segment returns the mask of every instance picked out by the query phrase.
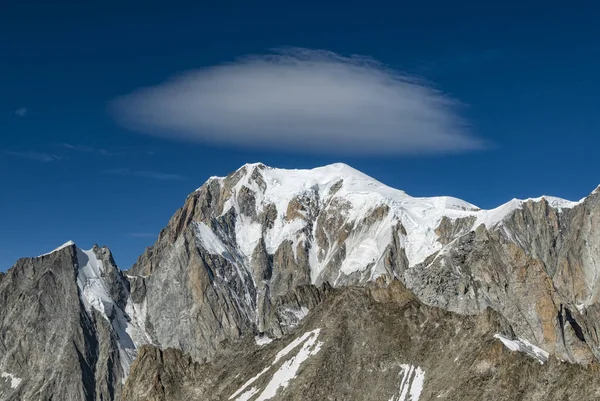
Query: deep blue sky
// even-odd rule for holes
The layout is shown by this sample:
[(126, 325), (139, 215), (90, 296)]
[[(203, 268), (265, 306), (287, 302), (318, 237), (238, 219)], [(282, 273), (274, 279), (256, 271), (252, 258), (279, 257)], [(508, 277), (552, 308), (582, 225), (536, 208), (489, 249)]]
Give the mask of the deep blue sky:
[[(41, 254), (71, 239), (86, 249), (94, 243), (109, 245), (122, 269), (130, 266), (191, 192), (212, 175), (225, 175), (246, 162), (260, 161), (277, 167), (304, 168), (342, 161), (414, 196), (453, 195), (485, 208), (494, 207), (514, 197), (523, 198), (548, 194), (576, 200), (590, 193), (600, 182), (597, 154), (600, 147), (599, 79), (600, 63), (600, 5), (587, 4), (507, 1), (496, 7), (474, 1), (392, 2), (388, 4), (373, 2), (246, 2), (218, 1), (186, 2), (87, 2), (61, 0), (5, 2), (0, 13), (0, 270), (8, 269), (19, 257)], [(421, 77), (465, 105), (460, 112), (470, 123), (472, 132), (492, 144), (487, 150), (431, 156), (316, 155), (309, 153), (234, 148), (147, 136), (119, 127), (106, 109), (110, 100), (144, 86), (155, 85), (180, 72), (232, 61), (244, 55), (262, 53), (280, 45), (329, 50), (343, 55), (366, 54), (394, 69)]]

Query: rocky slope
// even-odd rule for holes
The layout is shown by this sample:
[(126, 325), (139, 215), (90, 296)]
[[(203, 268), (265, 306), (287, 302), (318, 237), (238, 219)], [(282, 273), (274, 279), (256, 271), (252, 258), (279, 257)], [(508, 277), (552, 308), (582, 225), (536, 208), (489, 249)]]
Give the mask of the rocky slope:
[(70, 242), (52, 252), (35, 258), (22, 259), (1, 278), (0, 286), (0, 400), (108, 400), (119, 399), (122, 384), (137, 353), (135, 343), (144, 342), (129, 301), (129, 285), (115, 264), (109, 249), (96, 247), (85, 252)]
[(179, 350), (144, 346), (132, 368), (132, 374), (123, 393), (123, 399), (129, 401), (203, 400), (274, 400), (381, 400), (404, 401), (461, 400), (592, 400), (600, 398), (599, 364), (594, 363), (585, 368), (540, 355), (512, 351), (502, 343), (513, 334), (507, 321), (497, 313), (488, 309), (480, 315), (463, 316), (424, 305), (397, 281), (388, 287), (372, 285), (334, 290), (290, 335), (263, 346), (256, 346), (251, 337), (232, 345), (224, 351), (219, 359), (207, 364), (199, 364)]
[(518, 335), (567, 361), (584, 364), (597, 357), (598, 347), (594, 324), (596, 296), (595, 277), (597, 270), (594, 257), (598, 254), (598, 191), (578, 203), (549, 197), (521, 201), (514, 200), (493, 210), (482, 210), (461, 200), (447, 197), (415, 198), (386, 186), (345, 165), (339, 164), (311, 170), (280, 170), (252, 163), (223, 178), (214, 177), (191, 195), (162, 232), (155, 246), (145, 252), (130, 272), (140, 278), (156, 343), (161, 346), (178, 348), (200, 361), (209, 361), (219, 352), (221, 341), (238, 338), (247, 330), (280, 338), (311, 305), (287, 305), (283, 300), (295, 287), (328, 283), (335, 287), (362, 285), (379, 277), (401, 280), (427, 304), (463, 314), (479, 314), (488, 306), (507, 317)]
[[(311, 170), (283, 170), (249, 163), (226, 177), (213, 177), (189, 196), (151, 246), (125, 275), (118, 271), (107, 248), (82, 251), (71, 243), (42, 257), (20, 260), (0, 281), (0, 399), (106, 399), (148, 399), (165, 400), (188, 399), (372, 399), (411, 400), (422, 399), (485, 399), (496, 393), (502, 399), (563, 399), (576, 381), (590, 378), (599, 360), (597, 263), (600, 253), (600, 191), (576, 203), (552, 197), (511, 201), (493, 210), (482, 210), (466, 202), (450, 197), (416, 198), (388, 187), (346, 165), (336, 164)], [(365, 380), (372, 380), (375, 388), (361, 393), (357, 387)], [(527, 384), (533, 379), (558, 381), (556, 385)], [(586, 399), (597, 397), (590, 390), (574, 389)], [(244, 388), (241, 383), (265, 370), (255, 381)], [(22, 341), (19, 337), (31, 327), (37, 328)], [(139, 352), (129, 376), (129, 366)], [(514, 372), (524, 368), (524, 377)], [(25, 311), (25, 319), (14, 319)]]

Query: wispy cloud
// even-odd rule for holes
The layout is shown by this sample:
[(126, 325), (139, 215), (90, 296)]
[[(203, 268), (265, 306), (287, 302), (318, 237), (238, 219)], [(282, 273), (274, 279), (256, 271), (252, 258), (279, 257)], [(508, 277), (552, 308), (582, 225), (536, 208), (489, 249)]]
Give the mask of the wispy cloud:
[(85, 145), (76, 145), (68, 143), (62, 143), (58, 145), (65, 149), (77, 152), (96, 153), (105, 156), (111, 156), (114, 154), (105, 149), (101, 148), (97, 148)]
[(144, 171), (146, 170), (137, 171), (124, 168), (116, 168), (114, 169), (110, 169), (104, 170), (105, 175), (106, 174), (120, 175), (127, 176), (131, 176), (151, 179), (163, 181), (182, 181), (188, 179), (182, 175), (176, 174), (167, 173), (152, 171)]
[(367, 57), (357, 56), (345, 57), (332, 52), (303, 49), (288, 49), (267, 55), (247, 57), (236, 62), (185, 73), (154, 87), (144, 88), (115, 100), (110, 107), (117, 120), (129, 128), (154, 135), (170, 136), (182, 139), (256, 147), (359, 154), (405, 154), (467, 151), (485, 147), (485, 141), (469, 133), (468, 124), (459, 114), (460, 103), (423, 81), (390, 69)]
[(18, 117), (25, 117), (27, 115), (28, 111), (28, 109), (26, 108), (20, 108), (15, 111), (15, 115)]
[(31, 151), (17, 152), (19, 151), (5, 151), (6, 155), (22, 159), (26, 159), (41, 162), (52, 162), (61, 160), (64, 157), (53, 154)]

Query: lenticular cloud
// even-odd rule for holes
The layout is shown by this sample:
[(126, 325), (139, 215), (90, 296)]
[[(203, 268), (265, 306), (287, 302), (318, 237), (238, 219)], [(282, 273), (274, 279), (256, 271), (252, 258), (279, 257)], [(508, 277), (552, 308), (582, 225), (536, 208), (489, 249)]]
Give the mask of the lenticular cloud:
[(468, 133), (465, 122), (456, 112), (457, 102), (422, 82), (393, 71), (370, 59), (363, 57), (344, 57), (331, 52), (302, 49), (292, 49), (267, 55), (247, 57), (236, 62), (188, 72), (153, 87), (143, 88), (115, 100), (111, 107), (117, 120), (129, 128), (150, 134), (204, 142), (304, 151), (374, 154), (434, 153), (480, 149), (484, 142)]

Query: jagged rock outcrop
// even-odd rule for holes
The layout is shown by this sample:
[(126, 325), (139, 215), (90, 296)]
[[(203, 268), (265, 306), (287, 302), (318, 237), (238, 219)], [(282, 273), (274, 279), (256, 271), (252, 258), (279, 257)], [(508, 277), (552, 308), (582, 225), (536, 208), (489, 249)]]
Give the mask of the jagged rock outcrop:
[(594, 255), (597, 251), (597, 192), (581, 202), (570, 202), (550, 197), (522, 201), (514, 200), (493, 210), (483, 210), (454, 198), (414, 198), (384, 185), (344, 165), (338, 164), (312, 170), (278, 170), (259, 164), (249, 164), (224, 178), (214, 177), (191, 195), (162, 232), (156, 244), (143, 255), (129, 273), (144, 277), (150, 321), (158, 346), (179, 348), (199, 361), (210, 361), (219, 351), (223, 341), (239, 338), (249, 331), (280, 338), (287, 330), (276, 307), (279, 299), (297, 287), (327, 283), (337, 287), (365, 284), (379, 277), (400, 279), (426, 303), (462, 314), (477, 314), (489, 307), (504, 315), (513, 324), (516, 334), (571, 362), (587, 364), (598, 353), (597, 340), (585, 338), (595, 336), (596, 325), (582, 314), (584, 304), (591, 315), (596, 296)]
[[(422, 226), (413, 218), (411, 204), (422, 215), (429, 211), (440, 216), (446, 211), (460, 216), (477, 208), (459, 200), (448, 198), (433, 199), (421, 205), (403, 192), (389, 188), (347, 166), (340, 164), (313, 170), (284, 171), (256, 164), (245, 166), (224, 178), (213, 178), (188, 197), (183, 208), (177, 211), (165, 229), (161, 231), (157, 243), (142, 255), (129, 274), (143, 278), (149, 319), (153, 329), (152, 334), (160, 346), (179, 348), (200, 361), (211, 360), (219, 350), (221, 341), (238, 338), (247, 332), (257, 332), (280, 338), (285, 332), (287, 323), (279, 318), (283, 310), (280, 299), (299, 286), (329, 284), (336, 286), (363, 284), (383, 275), (389, 278), (398, 277), (409, 265), (409, 258), (418, 259), (438, 247), (432, 229)], [(428, 238), (423, 244), (407, 243), (406, 224), (410, 225), (416, 239)], [(301, 308), (291, 314), (304, 314)]]
[[(120, 400), (122, 391), (127, 400), (224, 399), (394, 399), (436, 399), (562, 399), (572, 393), (587, 400), (596, 397), (590, 388), (572, 389), (572, 385), (591, 380), (600, 359), (598, 263), (600, 256), (600, 190), (577, 203), (550, 197), (511, 201), (495, 209), (485, 210), (451, 197), (416, 198), (386, 186), (343, 164), (309, 170), (283, 170), (250, 163), (226, 177), (213, 177), (191, 195), (132, 268), (123, 275), (105, 247), (84, 251), (70, 243), (46, 255), (21, 261), (0, 278), (0, 400)], [(532, 380), (572, 382), (565, 386), (528, 384)], [(295, 339), (294, 357), (277, 357)], [(373, 380), (375, 389), (358, 390), (360, 380)], [(283, 386), (272, 381), (295, 372)], [(253, 385), (243, 386), (245, 381), (260, 373)]]
[(21, 259), (9, 270), (0, 283), (0, 400), (119, 400), (122, 386), (129, 371), (129, 367), (136, 355), (136, 344), (143, 337), (136, 321), (137, 317), (129, 298), (129, 284), (116, 265), (108, 248), (93, 247), (90, 251), (83, 251), (70, 242), (52, 252), (35, 258)]
[(501, 315), (488, 309), (478, 315), (465, 316), (424, 305), (396, 280), (389, 285), (372, 285), (336, 290), (302, 322), (293, 333), (263, 346), (257, 346), (250, 337), (225, 349), (219, 359), (207, 364), (199, 364), (179, 350), (144, 347), (132, 368), (132, 374), (123, 393), (123, 401), (228, 400), (419, 400), (496, 400), (500, 401), (531, 400), (597, 399), (600, 395), (598, 391), (600, 366), (595, 362), (587, 367), (562, 362), (552, 357), (543, 363), (526, 353), (510, 351), (499, 338), (498, 334), (511, 335), (510, 325)]
[[(81, 400), (112, 399), (117, 395), (123, 373), (119, 363), (119, 356), (108, 323), (93, 313), (87, 313), (78, 285), (78, 249), (73, 245), (69, 244), (55, 252), (35, 258), (22, 259), (8, 272), (0, 283), (0, 371), (4, 379), (0, 379), (0, 400), (39, 400), (56, 399)], [(106, 262), (108, 280), (112, 294), (118, 299), (123, 299), (119, 278), (121, 272), (112, 265), (109, 250), (94, 248), (100, 258)]]
[(598, 233), (599, 193), (595, 192), (581, 202), (567, 209), (552, 207), (546, 199), (524, 202), (495, 225), (488, 227), (480, 225), (473, 231), (458, 238), (424, 263), (412, 267), (403, 274), (403, 279), (424, 302), (461, 313), (479, 313), (487, 307), (495, 309), (509, 320), (518, 334), (529, 339), (548, 351), (567, 361), (586, 364), (599, 357), (596, 314), (597, 306), (597, 274), (599, 267), (596, 263), (600, 240)]

